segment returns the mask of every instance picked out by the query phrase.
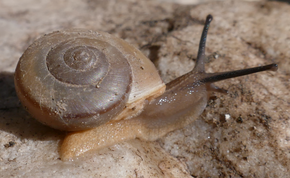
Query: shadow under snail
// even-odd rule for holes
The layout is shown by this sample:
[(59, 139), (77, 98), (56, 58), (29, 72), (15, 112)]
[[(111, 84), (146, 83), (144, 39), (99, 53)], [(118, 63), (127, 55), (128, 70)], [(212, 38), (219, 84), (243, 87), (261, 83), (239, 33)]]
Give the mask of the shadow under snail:
[(153, 141), (163, 136), (169, 132), (183, 127), (196, 120), (206, 107), (209, 95), (211, 91), (221, 92), (226, 91), (213, 85), (214, 82), (262, 71), (269, 70), (277, 70), (277, 65), (273, 64), (241, 70), (217, 73), (206, 73), (204, 68), (206, 38), (209, 25), (213, 18), (208, 14), (201, 37), (196, 64), (192, 71), (166, 84), (163, 83), (153, 63), (139, 51), (124, 41), (107, 33), (84, 30), (72, 30), (58, 31), (44, 36), (34, 42), (24, 53), (18, 63), (15, 73), (15, 87), (20, 101), (32, 116), (44, 124), (59, 130), (71, 131), (63, 141), (60, 152), (62, 160), (69, 160), (90, 150), (97, 150), (115, 144), (119, 142), (136, 138)]

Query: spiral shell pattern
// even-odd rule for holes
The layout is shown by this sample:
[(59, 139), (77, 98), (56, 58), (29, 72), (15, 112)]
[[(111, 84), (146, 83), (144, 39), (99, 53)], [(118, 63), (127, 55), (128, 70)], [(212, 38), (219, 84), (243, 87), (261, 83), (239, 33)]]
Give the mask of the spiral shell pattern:
[(132, 76), (132, 72), (129, 64), (125, 57), (114, 44), (114, 40), (111, 42), (104, 40), (102, 33), (79, 30), (68, 30), (70, 31), (54, 32), (44, 36), (36, 41), (25, 51), (18, 64), (15, 75), (15, 84), (18, 95), (21, 101), (27, 109), (32, 115), (43, 123), (57, 129), (73, 131), (89, 129), (107, 122), (112, 119), (124, 108), (131, 89)]

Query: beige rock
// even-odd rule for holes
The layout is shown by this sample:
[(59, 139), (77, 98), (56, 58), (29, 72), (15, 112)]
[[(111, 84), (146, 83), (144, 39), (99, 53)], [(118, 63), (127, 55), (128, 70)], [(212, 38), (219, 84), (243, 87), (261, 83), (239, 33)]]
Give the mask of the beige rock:
[[(267, 2), (245, 2), (235, 1), (215, 2), (194, 6), (186, 6), (163, 2), (130, 0), (124, 1), (39, 1), (29, 0), (23, 1), (1, 0), (0, 5), (0, 50), (1, 54), (0, 77), (0, 138), (0, 177), (188, 177), (193, 176), (204, 177), (208, 176), (213, 177), (287, 177), (289, 173), (290, 147), (289, 96), (290, 22), (289, 17), (290, 7), (287, 3)], [(205, 18), (210, 12), (214, 17), (209, 32), (207, 47), (208, 62), (206, 68), (208, 72), (226, 71), (277, 62), (279, 66), (278, 72), (266, 72), (225, 81), (216, 84), (229, 90), (229, 95), (213, 94), (205, 111), (200, 118), (186, 128), (170, 133), (156, 142), (146, 142), (137, 140), (121, 143), (97, 152), (92, 152), (84, 158), (71, 162), (62, 162), (59, 158), (58, 150), (65, 133), (41, 125), (19, 106), (13, 84), (13, 73), (19, 58), (28, 45), (41, 35), (60, 29), (69, 28), (83, 28), (107, 31), (124, 39), (139, 48), (152, 59), (160, 71), (163, 80), (167, 82), (191, 70), (195, 63), (189, 57), (196, 57), (198, 43)]]

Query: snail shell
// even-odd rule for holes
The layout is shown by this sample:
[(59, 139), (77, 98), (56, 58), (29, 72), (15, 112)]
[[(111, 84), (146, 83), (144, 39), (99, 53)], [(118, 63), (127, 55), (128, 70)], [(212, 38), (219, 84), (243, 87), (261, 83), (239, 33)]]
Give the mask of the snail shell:
[[(15, 72), (15, 86), (18, 96), (22, 103), (32, 116), (44, 124), (57, 129), (70, 131), (85, 130), (105, 123), (113, 119), (118, 120), (134, 116), (143, 106), (144, 100), (156, 97), (163, 93), (165, 89), (165, 85), (162, 81), (154, 65), (138, 50), (122, 40), (107, 33), (84, 30), (70, 30), (53, 32), (35, 41), (24, 53), (20, 59)], [(132, 110), (134, 107), (139, 109)]]

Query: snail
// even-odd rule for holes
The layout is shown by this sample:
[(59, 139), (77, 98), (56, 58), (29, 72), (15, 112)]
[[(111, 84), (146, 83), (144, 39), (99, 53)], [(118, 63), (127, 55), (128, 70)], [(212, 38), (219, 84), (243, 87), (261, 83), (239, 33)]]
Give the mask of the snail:
[(206, 40), (208, 29), (213, 17), (208, 14), (200, 41), (195, 68), (186, 74), (166, 84), (163, 83), (154, 64), (139, 51), (123, 40), (103, 32), (76, 29), (54, 32), (44, 36), (34, 42), (22, 55), (17, 65), (15, 73), (15, 89), (22, 104), (33, 117), (42, 123), (56, 129), (70, 131), (62, 143), (60, 154), (62, 160), (71, 160), (90, 150), (98, 150), (115, 144), (119, 142), (137, 138), (152, 141), (164, 136), (169, 132), (183, 127), (193, 122), (205, 109), (209, 96), (209, 92), (226, 92), (212, 83), (219, 81), (262, 71), (270, 70), (274, 71), (278, 68), (277, 64), (273, 64), (235, 71), (216, 73), (206, 73), (204, 65)]

